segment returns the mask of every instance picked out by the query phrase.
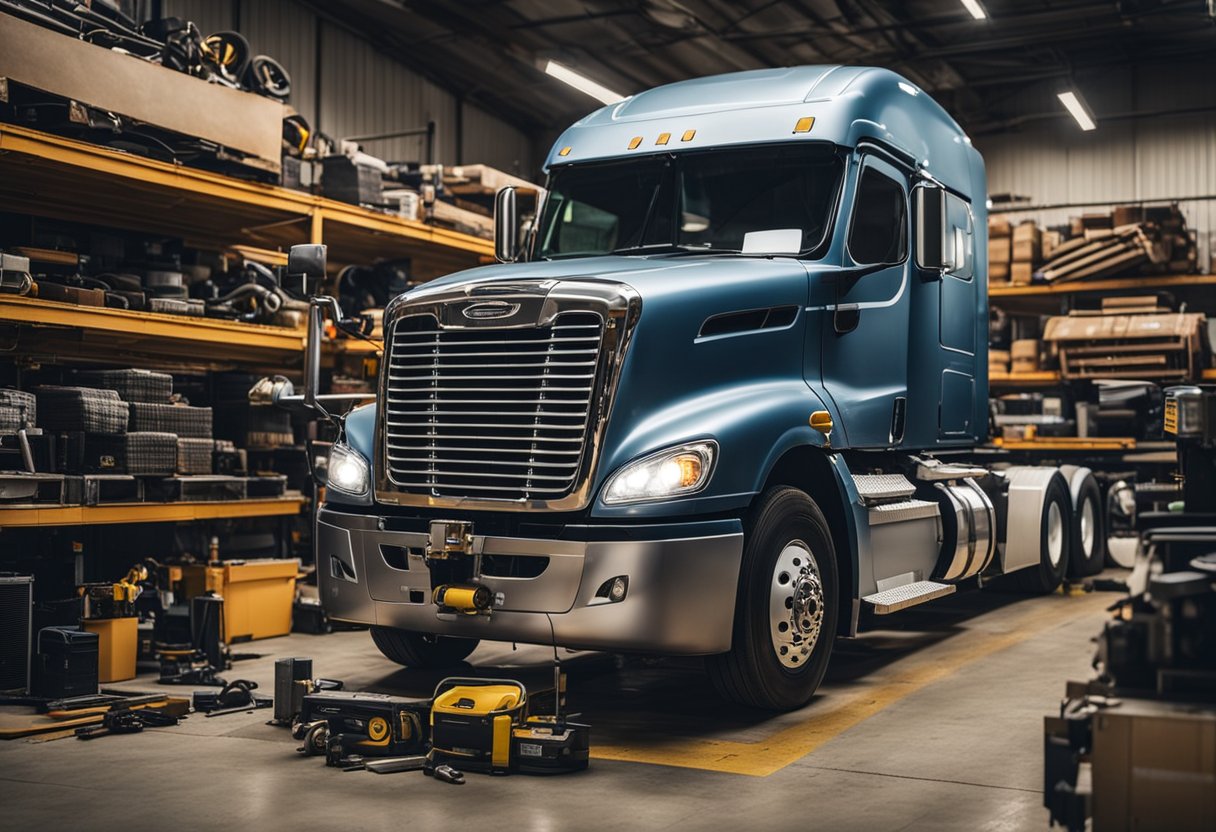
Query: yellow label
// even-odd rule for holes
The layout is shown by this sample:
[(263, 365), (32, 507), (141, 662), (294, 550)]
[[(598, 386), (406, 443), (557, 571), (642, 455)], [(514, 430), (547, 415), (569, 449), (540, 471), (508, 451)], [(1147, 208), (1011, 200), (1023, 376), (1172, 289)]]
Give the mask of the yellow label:
[(1169, 398), (1165, 401), (1164, 416), (1164, 430), (1170, 433), (1177, 434), (1178, 430), (1178, 401), (1174, 398)]

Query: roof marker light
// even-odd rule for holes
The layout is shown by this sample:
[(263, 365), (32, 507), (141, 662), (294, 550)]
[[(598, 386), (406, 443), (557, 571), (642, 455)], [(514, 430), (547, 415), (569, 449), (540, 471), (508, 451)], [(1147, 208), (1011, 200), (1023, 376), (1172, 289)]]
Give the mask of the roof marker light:
[(628, 144), (628, 149), (632, 150), (638, 148), (642, 141), (642, 136), (634, 136)]
[(961, 0), (962, 4), (965, 8), (972, 16), (975, 20), (983, 20), (988, 17), (987, 12), (978, 0)]
[(667, 132), (663, 132), (657, 137), (656, 141), (656, 145), (662, 146), (667, 145), (670, 139), (671, 134)]
[(565, 146), (559, 151), (558, 155), (562, 157), (568, 156), (572, 150), (572, 146)]
[(681, 142), (686, 142), (690, 141), (695, 137), (696, 133), (696, 129), (685, 130), (681, 138)]
[(1073, 91), (1067, 91), (1058, 94), (1059, 100), (1076, 121), (1083, 131), (1091, 131), (1096, 129), (1096, 124), (1089, 108), (1077, 92)]
[(814, 117), (802, 117), (797, 121), (793, 131), (795, 133), (806, 133), (811, 131), (815, 120)]
[(543, 69), (545, 73), (606, 104), (613, 104), (623, 100), (624, 96), (596, 82), (553, 60), (549, 60)]

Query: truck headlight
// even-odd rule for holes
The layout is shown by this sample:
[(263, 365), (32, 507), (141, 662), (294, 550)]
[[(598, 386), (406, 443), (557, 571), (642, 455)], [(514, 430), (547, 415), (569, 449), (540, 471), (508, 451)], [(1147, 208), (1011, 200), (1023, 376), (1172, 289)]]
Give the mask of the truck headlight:
[(340, 443), (335, 443), (330, 450), (328, 459), (326, 483), (328, 488), (354, 497), (363, 497), (367, 495), (370, 487), (370, 465), (364, 457), (347, 445)]
[(613, 505), (683, 496), (695, 493), (703, 489), (710, 479), (717, 451), (717, 442), (706, 440), (670, 448), (628, 464), (619, 470), (609, 479), (602, 499), (605, 504)]

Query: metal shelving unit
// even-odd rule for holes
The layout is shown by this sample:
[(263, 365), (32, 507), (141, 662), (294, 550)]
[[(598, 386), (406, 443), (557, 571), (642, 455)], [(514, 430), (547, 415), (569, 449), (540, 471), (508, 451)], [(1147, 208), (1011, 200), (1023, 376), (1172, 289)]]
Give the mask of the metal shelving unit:
[[(411, 257), (416, 277), (424, 280), (489, 261), (493, 254), (492, 242), (459, 232), (292, 190), (155, 160), (10, 124), (0, 124), (0, 200), (9, 212), (177, 237), (190, 247), (245, 256), (272, 265), (284, 265), (289, 246), (307, 242), (328, 244), (331, 269), (384, 258)], [(121, 363), (148, 368), (197, 371), (239, 368), (290, 373), (303, 363), (304, 329), (74, 305), (0, 293), (0, 332), (6, 336), (9, 356), (31, 363)], [(175, 522), (298, 515), (308, 499), (291, 492), (288, 497), (227, 502), (119, 503), (90, 506), (17, 504), (0, 505), (0, 528)], [(355, 340), (332, 343), (329, 355), (372, 353), (372, 346)]]

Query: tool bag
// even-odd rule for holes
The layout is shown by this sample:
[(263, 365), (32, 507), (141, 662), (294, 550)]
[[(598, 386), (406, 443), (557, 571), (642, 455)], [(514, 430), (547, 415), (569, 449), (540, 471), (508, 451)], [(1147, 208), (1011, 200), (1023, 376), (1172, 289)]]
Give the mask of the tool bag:
[(193, 407), (182, 405), (136, 402), (131, 404), (131, 429), (138, 431), (149, 431), (173, 433), (180, 437), (212, 439), (212, 409), (208, 407)]
[(449, 764), (461, 769), (498, 773), (507, 772), (511, 767), (512, 729), (521, 724), (527, 703), (527, 692), (522, 683), (512, 680), (450, 677), (440, 682), (435, 691), (431, 712), (431, 743), (430, 761), (435, 765)]
[(81, 371), (75, 374), (74, 379), (79, 386), (92, 388), (111, 389), (117, 392), (120, 398), (128, 402), (166, 403), (171, 398), (173, 387), (173, 377), (168, 374), (139, 369), (117, 369)]
[(33, 427), (36, 423), (36, 398), (32, 394), (8, 388), (0, 388), (0, 434), (15, 434), (24, 427)]
[(212, 439), (176, 437), (176, 459), (177, 473), (183, 475), (208, 475), (213, 473), (213, 454), (215, 443)]
[(37, 407), (39, 411), (39, 426), (48, 431), (82, 431), (87, 433), (110, 434), (122, 433), (127, 430), (130, 406), (114, 390), (59, 386), (40, 386), (36, 390)]
[(175, 434), (160, 432), (131, 432), (118, 435), (85, 435), (84, 443), (83, 473), (100, 473), (171, 476), (177, 468), (178, 454), (178, 438)]

